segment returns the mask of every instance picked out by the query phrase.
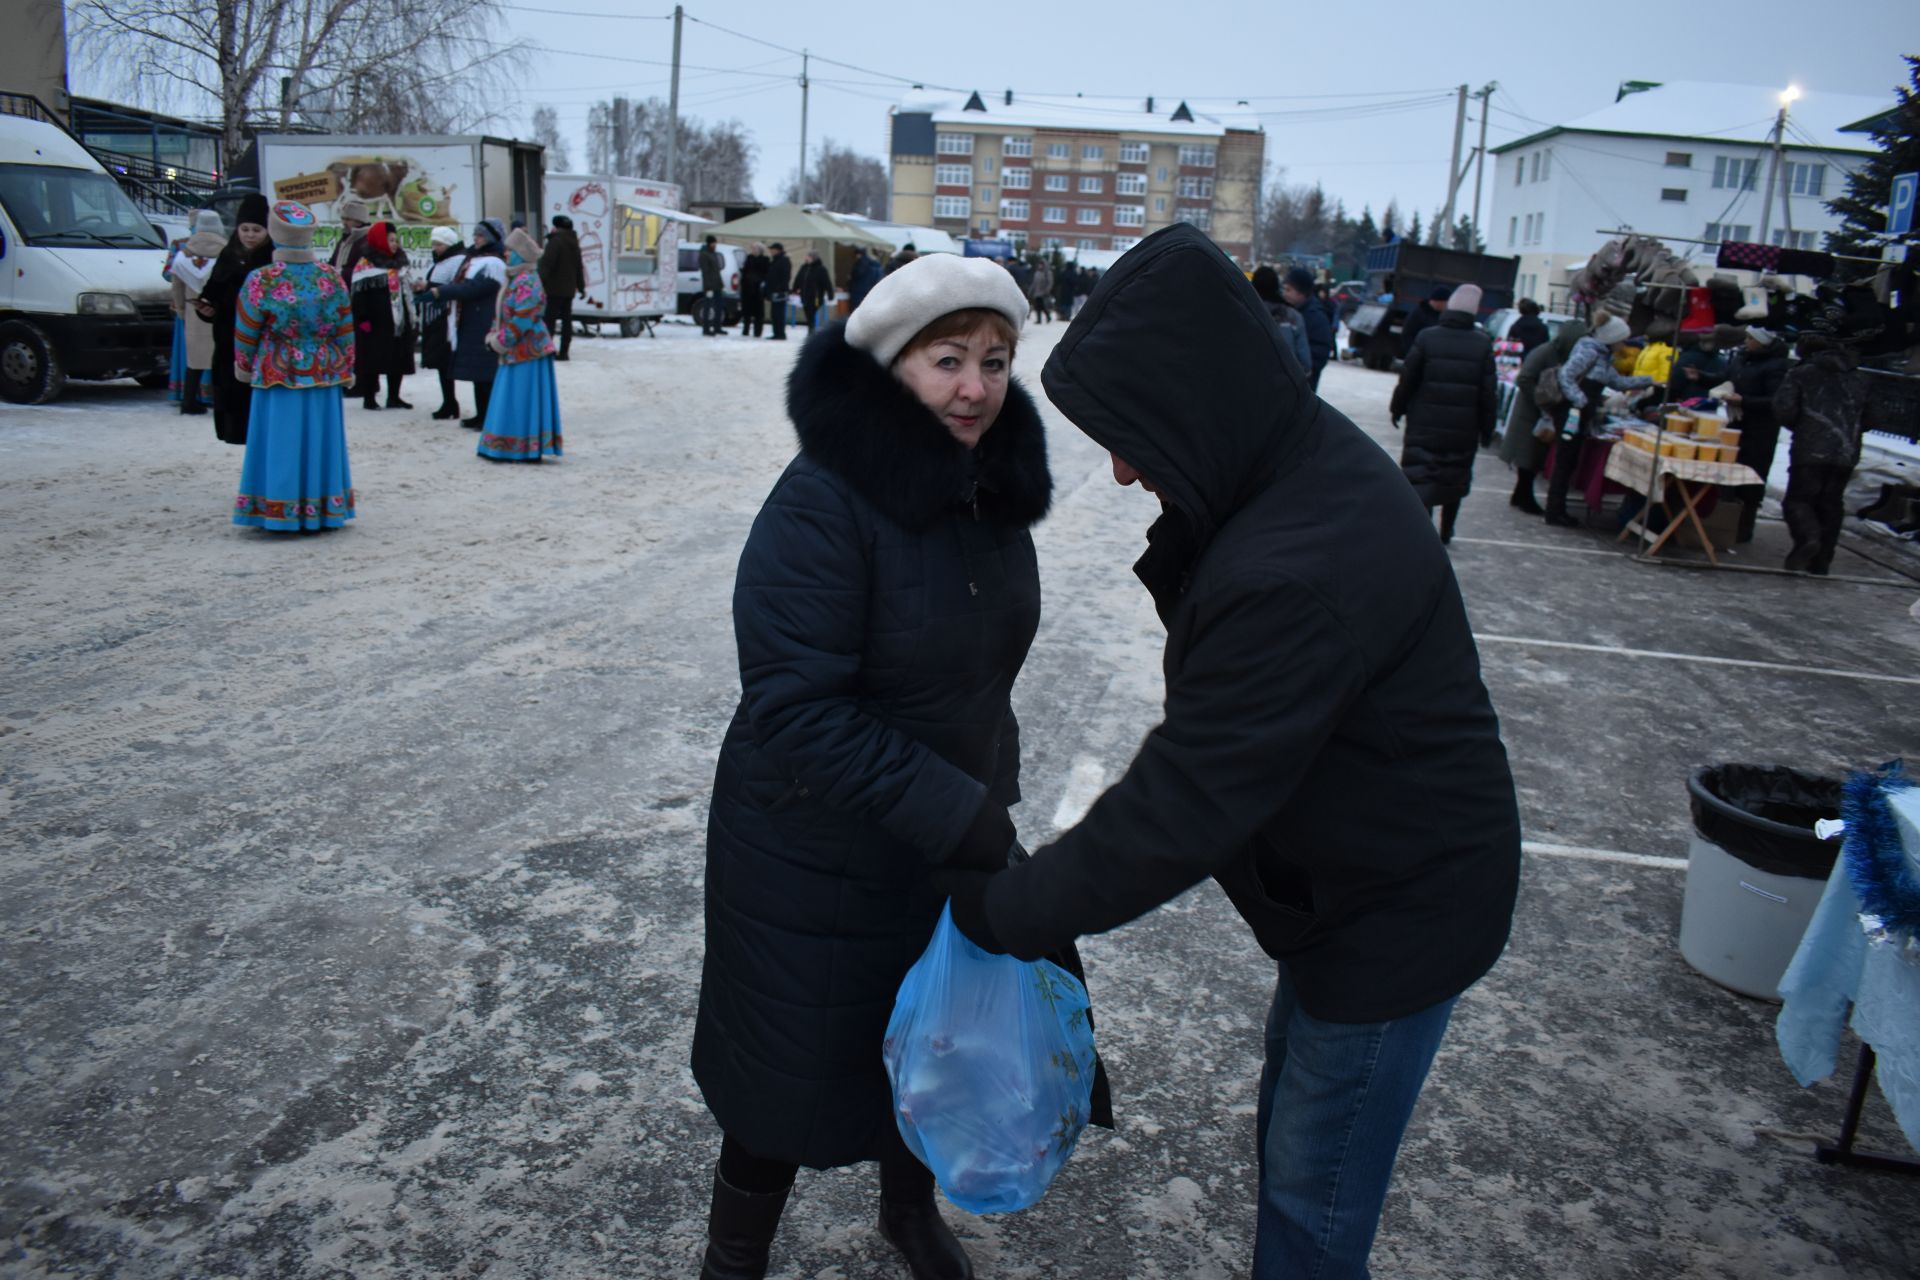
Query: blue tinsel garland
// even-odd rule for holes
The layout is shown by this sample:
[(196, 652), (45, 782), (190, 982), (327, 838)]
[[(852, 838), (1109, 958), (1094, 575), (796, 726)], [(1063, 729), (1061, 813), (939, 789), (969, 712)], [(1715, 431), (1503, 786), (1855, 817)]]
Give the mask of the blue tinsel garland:
[(1841, 814), (1847, 823), (1843, 850), (1848, 877), (1865, 913), (1879, 916), (1888, 928), (1909, 933), (1920, 932), (1920, 884), (1906, 858), (1896, 820), (1886, 797), (1915, 785), (1907, 775), (1903, 760), (1895, 760), (1870, 771), (1856, 771), (1846, 780)]

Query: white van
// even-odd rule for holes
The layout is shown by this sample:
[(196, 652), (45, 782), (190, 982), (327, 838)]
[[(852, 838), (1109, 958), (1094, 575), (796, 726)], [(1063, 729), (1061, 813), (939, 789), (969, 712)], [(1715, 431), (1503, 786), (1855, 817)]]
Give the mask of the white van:
[(147, 387), (164, 387), (168, 379), (173, 322), (164, 272), (166, 245), (154, 226), (89, 152), (56, 124), (0, 113), (0, 396), (16, 404), (44, 403), (58, 396), (68, 378), (99, 379), (134, 377)]

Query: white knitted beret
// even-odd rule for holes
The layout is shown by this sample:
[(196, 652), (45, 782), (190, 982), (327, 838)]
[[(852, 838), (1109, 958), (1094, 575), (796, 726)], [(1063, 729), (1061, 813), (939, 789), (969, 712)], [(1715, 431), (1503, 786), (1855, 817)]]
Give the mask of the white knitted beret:
[(887, 367), (920, 330), (943, 315), (963, 309), (984, 308), (1002, 313), (1018, 333), (1030, 305), (1010, 272), (993, 260), (939, 253), (923, 255), (885, 276), (865, 297), (846, 324), (847, 343), (872, 355), (882, 365)]

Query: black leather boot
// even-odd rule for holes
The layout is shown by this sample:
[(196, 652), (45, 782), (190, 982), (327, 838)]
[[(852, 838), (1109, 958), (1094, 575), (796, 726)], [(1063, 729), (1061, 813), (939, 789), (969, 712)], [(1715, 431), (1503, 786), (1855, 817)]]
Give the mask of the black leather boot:
[(930, 1192), (924, 1202), (897, 1203), (882, 1199), (879, 1220), (880, 1233), (902, 1253), (915, 1280), (971, 1280), (975, 1273), (967, 1253), (941, 1216)]
[(767, 1274), (771, 1245), (792, 1187), (771, 1193), (752, 1193), (733, 1188), (716, 1171), (709, 1220), (709, 1245), (704, 1258), (699, 1280), (759, 1280)]

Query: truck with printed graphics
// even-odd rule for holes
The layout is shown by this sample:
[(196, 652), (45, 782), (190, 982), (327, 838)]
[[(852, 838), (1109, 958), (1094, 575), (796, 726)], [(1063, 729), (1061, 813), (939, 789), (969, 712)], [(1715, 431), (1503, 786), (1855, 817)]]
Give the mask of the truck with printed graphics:
[(635, 336), (654, 322), (677, 311), (679, 258), (688, 226), (712, 226), (712, 220), (684, 212), (682, 189), (674, 183), (620, 176), (548, 174), (546, 222), (559, 214), (570, 218), (579, 241), (585, 270), (585, 297), (574, 304), (574, 321), (594, 326), (615, 325), (624, 336)]

